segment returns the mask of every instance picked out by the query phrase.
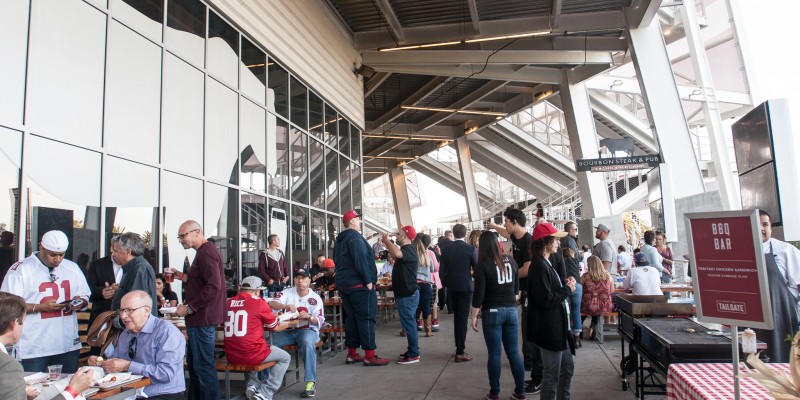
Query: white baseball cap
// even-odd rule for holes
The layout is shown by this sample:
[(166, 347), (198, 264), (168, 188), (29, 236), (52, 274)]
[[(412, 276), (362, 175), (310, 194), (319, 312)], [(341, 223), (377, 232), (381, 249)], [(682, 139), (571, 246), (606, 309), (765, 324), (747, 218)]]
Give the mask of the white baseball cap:
[(263, 282), (261, 278), (257, 276), (248, 276), (241, 281), (241, 289), (254, 290), (262, 290), (266, 288), (263, 286)]
[(61, 231), (57, 230), (53, 230), (45, 233), (42, 238), (41, 245), (46, 249), (55, 252), (66, 252), (69, 245), (69, 241), (66, 235)]

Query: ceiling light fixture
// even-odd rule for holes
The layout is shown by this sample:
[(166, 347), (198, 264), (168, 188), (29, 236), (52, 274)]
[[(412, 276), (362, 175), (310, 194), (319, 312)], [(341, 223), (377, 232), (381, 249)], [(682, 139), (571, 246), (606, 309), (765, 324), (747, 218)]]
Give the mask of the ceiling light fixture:
[(417, 158), (415, 157), (394, 156), (363, 156), (364, 158), (375, 159), (387, 159), (406, 160), (413, 160)]
[(362, 138), (392, 139), (402, 140), (421, 141), (434, 141), (449, 140), (450, 138), (438, 136), (408, 136), (386, 135), (362, 134)]
[(399, 168), (404, 166), (405, 164), (406, 166), (406, 161), (400, 161), (396, 163), (396, 167)]
[(441, 148), (446, 146), (450, 144), (450, 141), (445, 140), (438, 143), (437, 148)]
[(414, 110), (428, 111), (439, 112), (445, 112), (466, 114), (475, 115), (484, 115), (504, 117), (508, 115), (508, 113), (500, 112), (483, 111), (475, 110), (468, 110), (447, 108), (427, 107), (401, 105), (400, 107), (401, 109)]
[(333, 123), (338, 121), (342, 119), (342, 117), (338, 117), (333, 119), (332, 119), (329, 121), (313, 126), (309, 128), (309, 130), (313, 130), (321, 127), (325, 125)]
[(543, 35), (547, 35), (552, 33), (551, 29), (539, 31), (515, 34), (496, 36), (463, 40), (428, 43), (386, 48), (378, 48), (378, 51), (383, 52), (403, 50), (408, 50), (426, 48), (446, 46), (469, 43), (473, 43), (509, 39), (514, 39), (538, 36)]

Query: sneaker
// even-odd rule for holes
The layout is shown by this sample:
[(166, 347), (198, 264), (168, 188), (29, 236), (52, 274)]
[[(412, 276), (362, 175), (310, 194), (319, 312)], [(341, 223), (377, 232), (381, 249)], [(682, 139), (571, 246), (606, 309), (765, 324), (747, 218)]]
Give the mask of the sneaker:
[(357, 363), (362, 362), (364, 361), (364, 357), (359, 354), (357, 354), (353, 356), (348, 355), (346, 358), (346, 364), (353, 364)]
[(421, 319), (418, 319), (417, 322), (418, 331), (423, 331), (423, 323)]
[(247, 386), (245, 393), (245, 397), (249, 400), (255, 399), (257, 394), (256, 389), (254, 386)]
[(304, 393), (303, 391), (302, 397), (307, 398), (314, 397), (316, 393), (316, 387), (315, 382), (310, 381), (306, 383)]
[(364, 366), (383, 366), (388, 364), (389, 360), (388, 359), (380, 358), (379, 356), (375, 355), (372, 359), (363, 358), (363, 362)]
[(532, 395), (539, 394), (541, 391), (541, 383), (537, 384), (531, 383), (526, 386), (525, 390), (525, 394), (528, 395)]
[(432, 332), (440, 332), (440, 329), (437, 327), (432, 327)]
[(499, 394), (487, 394), (487, 397), (486, 395), (485, 400), (499, 400)]
[(410, 356), (404, 355), (398, 359), (397, 364), (407, 364), (418, 363), (420, 359), (419, 355), (415, 356)]
[(432, 322), (432, 327), (435, 328), (439, 328), (440, 324), (439, 326), (439, 320), (437, 319), (433, 319)]
[(526, 400), (526, 394), (519, 394), (515, 392), (508, 398), (511, 400)]

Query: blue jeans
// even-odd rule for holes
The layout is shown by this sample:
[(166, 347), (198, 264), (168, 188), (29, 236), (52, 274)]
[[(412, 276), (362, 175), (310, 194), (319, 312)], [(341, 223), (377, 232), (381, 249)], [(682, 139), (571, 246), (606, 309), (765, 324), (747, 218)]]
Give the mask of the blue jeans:
[(41, 372), (48, 373), (48, 365), (62, 365), (62, 373), (67, 374), (76, 373), (80, 354), (80, 350), (75, 350), (65, 353), (21, 360), (20, 362), (25, 372)]
[(543, 377), (540, 400), (552, 400), (557, 398), (559, 400), (569, 400), (571, 380), (574, 370), (574, 365), (570, 347), (562, 351), (551, 351), (541, 347), (541, 351), (543, 366)]
[(576, 288), (569, 297), (570, 309), (572, 323), (572, 332), (575, 334), (580, 334), (582, 331), (582, 319), (580, 314), (580, 310), (582, 295), (582, 285), (576, 282)]
[(484, 338), (488, 352), (487, 369), (489, 377), (490, 394), (498, 395), (500, 391), (501, 361), (501, 350), (504, 348), (510, 364), (515, 383), (515, 393), (520, 394), (525, 393), (525, 371), (518, 343), (519, 325), (519, 319), (516, 307), (499, 307), (492, 309), (483, 309), (482, 314), (482, 326), (484, 333)]
[(299, 349), (299, 353), (303, 360), (305, 381), (316, 382), (316, 366), (317, 362), (316, 355), (316, 344), (319, 339), (319, 333), (312, 329), (293, 329), (272, 333), (272, 345), (281, 348), (288, 345), (297, 345)]
[(408, 344), (406, 354), (409, 357), (419, 356), (418, 338), (417, 323), (416, 325), (415, 314), (419, 301), (419, 292), (417, 289), (412, 295), (404, 297), (396, 297), (396, 305), (401, 325), (406, 334)]
[(417, 285), (419, 289), (419, 302), (418, 307), (422, 312), (422, 318), (423, 320), (430, 316), (432, 312), (431, 307), (431, 300), (433, 293), (433, 289), (430, 283), (419, 282)]
[(216, 326), (203, 326), (201, 327), (187, 327), (188, 344), (187, 349), (187, 361), (190, 380), (189, 381), (189, 399), (198, 399), (219, 400), (219, 383), (216, 371), (214, 355)]

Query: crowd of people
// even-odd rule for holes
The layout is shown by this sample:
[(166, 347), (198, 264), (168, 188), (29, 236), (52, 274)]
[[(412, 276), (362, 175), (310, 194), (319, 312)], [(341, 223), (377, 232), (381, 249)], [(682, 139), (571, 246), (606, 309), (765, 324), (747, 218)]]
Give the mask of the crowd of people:
[[(631, 254), (611, 241), (609, 227), (599, 223), (594, 229), (595, 247), (578, 246), (576, 223), (568, 222), (562, 231), (540, 218), (529, 229), (524, 212), (510, 207), (503, 214), (503, 224), (487, 223), (489, 230), (469, 230), (459, 223), (436, 240), (410, 226), (398, 226), (394, 240), (386, 232), (371, 246), (361, 233), (361, 215), (351, 210), (342, 215), (343, 230), (335, 237), (332, 259), (319, 254), (311, 267), (288, 268), (277, 234), (268, 236), (269, 247), (259, 253), (258, 275), (242, 278), (239, 294), (227, 299), (221, 254), (196, 221), (184, 221), (177, 236), (183, 248), (196, 250), (195, 258), (185, 272), (166, 267), (163, 272), (182, 282), (185, 290), (182, 303), (163, 274), (157, 274), (144, 257), (143, 239), (135, 233), (121, 233), (110, 240), (109, 255), (91, 263), (86, 274), (73, 262), (64, 258), (70, 242), (62, 231), (49, 231), (42, 236), (38, 251), (9, 267), (0, 287), (0, 381), (0, 398), (31, 399), (39, 394), (24, 385), (23, 372), (45, 372), (50, 365), (63, 365), (62, 372), (74, 374), (65, 390), (56, 398), (77, 399), (93, 380), (85, 368), (78, 369), (82, 342), (78, 334), (77, 312), (91, 308), (90, 324), (108, 311), (117, 312), (112, 325), (119, 330), (116, 342), (104, 350), (94, 347), (86, 365), (112, 372), (129, 372), (151, 379), (143, 393), (153, 399), (182, 399), (187, 391), (190, 399), (219, 399), (219, 386), (215, 365), (215, 339), (218, 326), (223, 326), (225, 354), (229, 363), (252, 365), (275, 362), (266, 375), (248, 374), (245, 393), (247, 399), (268, 400), (278, 391), (291, 357), (283, 348), (296, 345), (304, 366), (303, 398), (317, 395), (317, 347), (325, 321), (323, 292), (336, 290), (342, 297), (347, 365), (384, 366), (392, 361), (377, 355), (376, 328), (379, 275), (389, 279), (407, 350), (394, 361), (401, 365), (421, 363), (420, 337), (432, 337), (438, 330), (438, 310), (446, 307), (453, 315), (453, 362), (460, 363), (474, 360), (466, 345), (467, 330), (482, 331), (487, 351), (488, 400), (500, 398), (501, 354), (506, 353), (514, 380), (513, 400), (539, 393), (542, 399), (569, 398), (576, 349), (582, 346), (585, 318), (590, 318), (588, 339), (603, 343), (604, 315), (612, 311), (612, 294), (617, 284), (637, 295), (661, 295), (660, 285), (674, 277), (673, 254), (662, 231), (645, 231), (643, 245)], [(771, 238), (768, 215), (762, 214), (764, 249), (773, 255), (777, 279), (794, 279), (786, 265), (797, 262), (798, 252)], [(291, 313), (297, 324), (265, 337), (265, 332), (278, 328), (280, 313)], [(172, 307), (176, 316), (185, 318), (185, 334), (159, 312)], [(797, 327), (797, 301), (786, 303), (796, 318), (776, 323)], [(785, 297), (798, 298), (797, 284), (784, 287)], [(511, 247), (505, 252), (501, 238), (509, 240)], [(375, 259), (387, 259), (380, 271)], [(184, 381), (184, 360), (190, 380)], [(14, 346), (10, 356), (4, 346)]]

